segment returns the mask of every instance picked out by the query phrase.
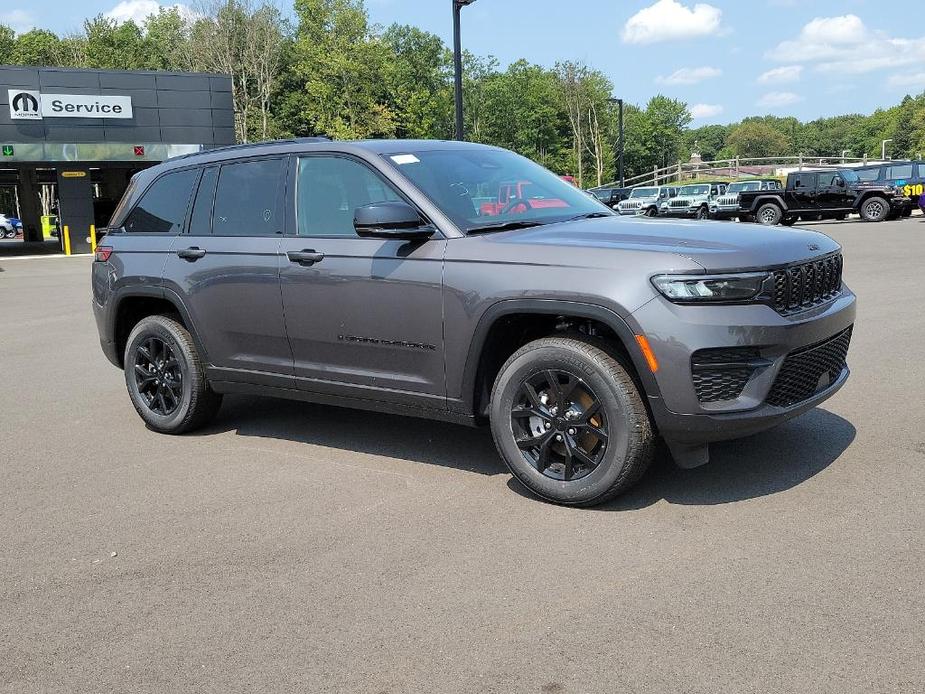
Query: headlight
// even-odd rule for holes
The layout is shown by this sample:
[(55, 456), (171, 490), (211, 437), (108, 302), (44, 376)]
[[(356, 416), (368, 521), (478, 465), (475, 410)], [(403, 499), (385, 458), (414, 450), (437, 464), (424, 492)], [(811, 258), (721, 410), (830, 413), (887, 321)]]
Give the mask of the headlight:
[(684, 303), (689, 302), (724, 301), (728, 302), (743, 301), (756, 297), (761, 291), (764, 283), (768, 276), (766, 272), (744, 273), (710, 276), (659, 275), (652, 278), (652, 283), (665, 297), (674, 302)]

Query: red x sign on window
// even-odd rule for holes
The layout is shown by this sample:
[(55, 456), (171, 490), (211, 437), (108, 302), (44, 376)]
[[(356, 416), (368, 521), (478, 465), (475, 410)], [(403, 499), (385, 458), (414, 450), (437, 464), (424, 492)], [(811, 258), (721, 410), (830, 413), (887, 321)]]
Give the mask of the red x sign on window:
[(143, 146), (134, 146), (134, 155), (137, 156), (144, 156), (145, 152), (145, 147)]

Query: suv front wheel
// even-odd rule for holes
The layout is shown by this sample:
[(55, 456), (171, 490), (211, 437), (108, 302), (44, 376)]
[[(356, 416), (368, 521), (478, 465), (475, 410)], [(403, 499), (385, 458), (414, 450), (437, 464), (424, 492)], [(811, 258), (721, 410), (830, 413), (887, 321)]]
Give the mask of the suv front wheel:
[(651, 422), (636, 385), (625, 367), (601, 346), (581, 336), (544, 338), (527, 344), (512, 355), (501, 369), (493, 387), (490, 411), (492, 433), (499, 452), (514, 476), (535, 494), (550, 501), (566, 505), (589, 506), (601, 503), (626, 490), (642, 476), (652, 460), (654, 436)]
[(178, 434), (198, 428), (208, 422), (220, 407), (222, 396), (212, 391), (205, 377), (205, 370), (190, 334), (181, 323), (169, 316), (154, 315), (142, 319), (130, 333), (124, 353), (124, 374), (129, 395), (138, 413), (150, 428), (161, 433)]

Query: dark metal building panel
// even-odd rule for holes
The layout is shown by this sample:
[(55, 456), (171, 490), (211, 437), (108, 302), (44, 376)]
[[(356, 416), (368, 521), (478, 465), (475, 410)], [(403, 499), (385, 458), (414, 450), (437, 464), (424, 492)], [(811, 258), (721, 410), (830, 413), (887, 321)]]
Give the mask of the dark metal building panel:
[(236, 144), (235, 129), (232, 127), (221, 128), (217, 127), (213, 129), (214, 135), (214, 144), (219, 146)]
[(214, 144), (214, 139), (213, 128), (209, 127), (202, 127), (180, 126), (173, 127), (161, 126), (161, 141), (168, 143), (187, 143), (192, 142), (210, 145)]
[(161, 130), (159, 126), (119, 126), (108, 122), (104, 128), (107, 142), (115, 142), (134, 143), (141, 144), (161, 141)]
[(211, 108), (216, 109), (231, 110), (233, 111), (234, 106), (231, 92), (222, 92), (212, 91), (211, 96)]
[(161, 126), (180, 126), (203, 127), (212, 127), (213, 123), (213, 115), (211, 110), (207, 109), (161, 109), (159, 112)]
[(194, 109), (210, 108), (211, 100), (210, 92), (206, 91), (166, 91), (158, 90), (157, 94), (158, 108), (171, 108)]
[[(92, 142), (106, 143), (196, 145), (232, 144), (234, 140), (234, 118), (230, 78), (226, 76), (145, 71), (118, 71), (0, 66), (0, 143), (7, 144), (43, 142), (74, 144)], [(16, 88), (39, 91), (43, 94), (68, 94), (88, 96), (127, 96), (132, 100), (132, 118), (96, 118), (46, 117), (40, 120), (13, 120), (10, 115), (7, 90)]]
[(99, 73), (94, 71), (45, 69), (39, 68), (39, 84), (41, 88), (50, 87), (68, 87), (74, 89), (84, 88), (98, 91), (100, 87)]
[(156, 89), (156, 78), (154, 73), (146, 72), (135, 72), (103, 71), (99, 73), (100, 85), (101, 89), (109, 89), (120, 90), (120, 93), (128, 93), (121, 90), (143, 90), (148, 91)]
[(210, 77), (203, 75), (161, 73), (156, 76), (157, 89), (165, 91), (210, 91)]
[(232, 82), (230, 76), (219, 75), (221, 76), (210, 76), (210, 85), (213, 92), (232, 92)]
[[(0, 85), (5, 85), (9, 88), (16, 87), (21, 87), (35, 89), (39, 88), (39, 78), (37, 70), (28, 68), (6, 67), (0, 67)], [(0, 104), (4, 105), (8, 104), (8, 97), (5, 88), (0, 99)]]

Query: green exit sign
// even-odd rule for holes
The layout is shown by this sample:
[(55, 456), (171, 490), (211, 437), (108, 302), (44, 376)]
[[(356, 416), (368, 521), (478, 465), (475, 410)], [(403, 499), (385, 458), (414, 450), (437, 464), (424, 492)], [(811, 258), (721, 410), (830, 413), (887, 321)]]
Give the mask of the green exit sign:
[(3, 145), (2, 152), (3, 156), (14, 156), (14, 147), (11, 145)]

